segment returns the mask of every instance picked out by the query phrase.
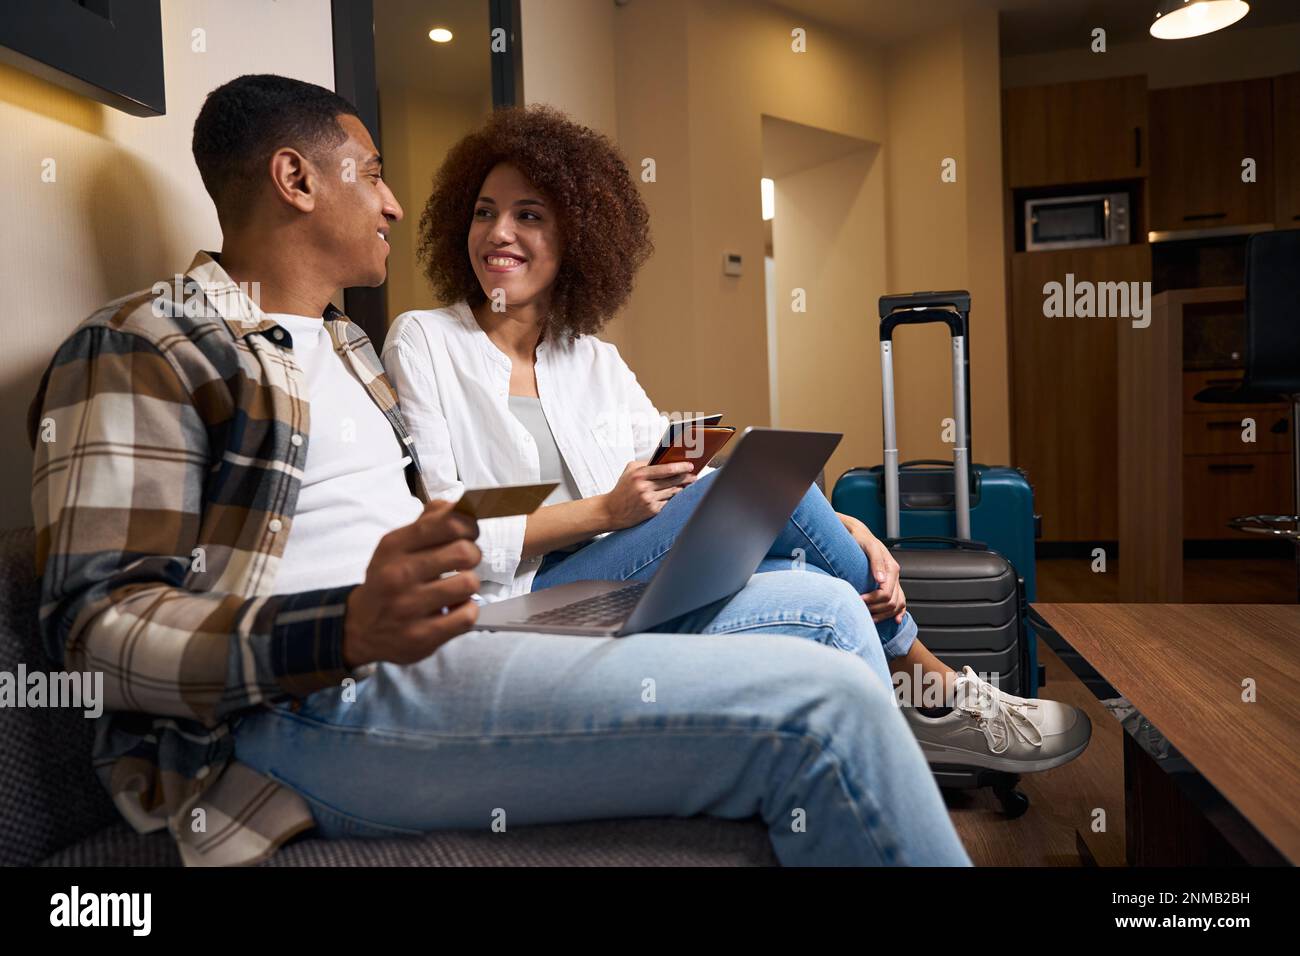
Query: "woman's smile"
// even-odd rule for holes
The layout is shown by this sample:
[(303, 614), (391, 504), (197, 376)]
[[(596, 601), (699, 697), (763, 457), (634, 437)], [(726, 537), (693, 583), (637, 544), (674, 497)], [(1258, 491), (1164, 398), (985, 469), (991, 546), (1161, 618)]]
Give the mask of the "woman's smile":
[(487, 271), (497, 273), (506, 273), (515, 271), (525, 265), (527, 260), (518, 254), (506, 252), (493, 252), (484, 256), (483, 261)]

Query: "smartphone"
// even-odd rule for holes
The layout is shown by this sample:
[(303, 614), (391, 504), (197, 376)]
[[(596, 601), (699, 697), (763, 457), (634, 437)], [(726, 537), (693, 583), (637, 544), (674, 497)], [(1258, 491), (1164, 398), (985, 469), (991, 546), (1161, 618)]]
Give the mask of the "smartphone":
[(651, 465), (688, 461), (693, 465), (692, 473), (698, 474), (732, 437), (735, 431), (734, 426), (720, 426), (721, 413), (671, 422), (663, 435), (650, 460)]

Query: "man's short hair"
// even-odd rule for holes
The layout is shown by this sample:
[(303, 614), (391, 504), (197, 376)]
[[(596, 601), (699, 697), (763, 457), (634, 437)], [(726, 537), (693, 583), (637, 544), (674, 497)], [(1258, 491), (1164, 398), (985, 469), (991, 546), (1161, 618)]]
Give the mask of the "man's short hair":
[(288, 146), (313, 159), (336, 148), (348, 138), (337, 119), (339, 115), (358, 115), (354, 106), (333, 92), (315, 84), (272, 74), (251, 74), (238, 77), (209, 92), (193, 128), (192, 151), (203, 182), (223, 222), (239, 220), (240, 206), (248, 201), (259, 177), (265, 174), (266, 162), (274, 150)]

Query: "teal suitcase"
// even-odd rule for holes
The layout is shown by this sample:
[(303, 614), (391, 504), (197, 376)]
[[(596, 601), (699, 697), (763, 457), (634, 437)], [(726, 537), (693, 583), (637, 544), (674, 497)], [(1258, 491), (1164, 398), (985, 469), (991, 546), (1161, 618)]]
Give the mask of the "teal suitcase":
[[(1035, 513), (1032, 489), (1024, 472), (1015, 468), (973, 464), (969, 482), (970, 536), (1005, 557), (1023, 581), (1027, 602), (1036, 601), (1035, 544), (1041, 528), (1041, 517)], [(957, 538), (952, 462), (933, 460), (904, 461), (899, 467), (900, 503), (900, 536)], [(856, 467), (845, 472), (834, 485), (831, 497), (834, 510), (860, 518), (878, 537), (886, 537), (884, 466)], [(1030, 641), (1029, 655), (1031, 671), (1021, 696), (1036, 696), (1039, 681), (1036, 642)]]

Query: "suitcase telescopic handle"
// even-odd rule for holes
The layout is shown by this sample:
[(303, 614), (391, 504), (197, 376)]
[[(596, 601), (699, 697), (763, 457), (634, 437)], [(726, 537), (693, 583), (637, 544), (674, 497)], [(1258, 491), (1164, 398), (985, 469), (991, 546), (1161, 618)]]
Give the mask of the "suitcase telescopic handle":
[(954, 450), (954, 493), (957, 538), (970, 539), (969, 434), (969, 410), (967, 341), (970, 294), (963, 290), (943, 292), (925, 292), (881, 297), (879, 301), (883, 399), (884, 467), (887, 538), (896, 539), (900, 537), (900, 519), (899, 458), (897, 441), (893, 365), (893, 332), (899, 325), (942, 323), (948, 326), (951, 340), (955, 435)]
[(948, 326), (952, 337), (968, 335), (967, 322), (970, 309), (970, 294), (962, 289), (942, 292), (922, 292), (899, 295), (882, 296), (879, 301), (880, 335), (882, 341), (891, 340), (895, 329), (900, 325), (942, 323)]

